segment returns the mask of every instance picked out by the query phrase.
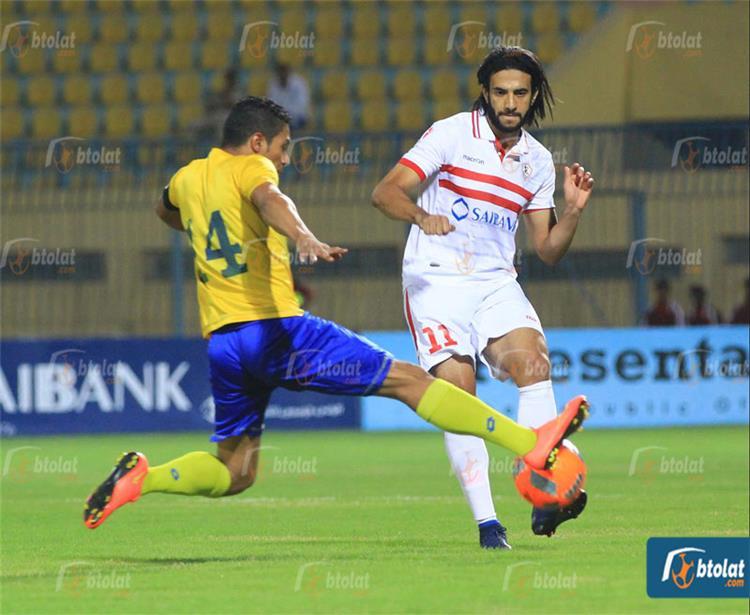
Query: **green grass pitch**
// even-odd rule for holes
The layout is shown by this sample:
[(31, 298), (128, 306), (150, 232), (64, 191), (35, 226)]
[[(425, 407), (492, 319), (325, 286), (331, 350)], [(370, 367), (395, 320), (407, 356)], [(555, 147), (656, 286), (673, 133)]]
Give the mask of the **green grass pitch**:
[(646, 596), (645, 566), (646, 538), (653, 536), (748, 536), (748, 428), (726, 428), (613, 431), (588, 431), (574, 437), (588, 464), (589, 508), (579, 520), (566, 523), (552, 539), (530, 534), (528, 505), (517, 496), (510, 476), (511, 456), (493, 446), (492, 480), (498, 513), (508, 529), (513, 552), (486, 552), (479, 549), (476, 530), (455, 478), (450, 476), (440, 434), (266, 433), (260, 480), (244, 494), (216, 500), (155, 494), (117, 511), (99, 530), (87, 530), (82, 523), (82, 504), (90, 489), (107, 475), (118, 452), (134, 448), (145, 453), (158, 464), (192, 449), (212, 450), (205, 434), (183, 434), (21, 439), (4, 440), (2, 452), (2, 613), (64, 613), (419, 612), (566, 612), (747, 612), (747, 600), (652, 600)]

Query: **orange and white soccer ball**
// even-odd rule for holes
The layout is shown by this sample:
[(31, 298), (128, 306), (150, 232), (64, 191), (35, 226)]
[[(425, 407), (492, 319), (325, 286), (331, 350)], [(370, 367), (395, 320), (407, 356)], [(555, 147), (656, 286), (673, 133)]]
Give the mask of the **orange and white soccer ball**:
[(586, 466), (577, 449), (571, 442), (565, 440), (559, 449), (556, 460), (552, 468), (548, 470), (540, 470), (529, 467), (520, 457), (515, 460), (513, 472), (516, 487), (520, 495), (534, 506), (539, 508), (552, 507), (563, 507), (568, 505), (576, 499), (585, 485), (586, 473)]

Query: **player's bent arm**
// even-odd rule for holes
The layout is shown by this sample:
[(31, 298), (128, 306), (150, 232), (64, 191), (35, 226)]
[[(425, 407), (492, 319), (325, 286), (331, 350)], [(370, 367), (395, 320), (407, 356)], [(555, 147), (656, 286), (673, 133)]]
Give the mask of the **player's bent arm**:
[(179, 210), (171, 210), (166, 208), (162, 200), (158, 200), (155, 206), (156, 215), (166, 224), (172, 228), (179, 231), (184, 231)]
[(532, 244), (541, 261), (550, 266), (557, 264), (565, 254), (572, 242), (580, 216), (580, 211), (567, 209), (558, 221), (554, 208), (526, 212), (524, 216), (527, 230)]

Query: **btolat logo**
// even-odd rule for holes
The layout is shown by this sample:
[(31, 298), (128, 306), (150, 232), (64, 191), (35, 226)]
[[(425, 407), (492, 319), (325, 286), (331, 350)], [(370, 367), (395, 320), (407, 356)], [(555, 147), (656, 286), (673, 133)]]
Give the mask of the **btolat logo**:
[(719, 560), (708, 559), (696, 554), (705, 554), (706, 550), (693, 547), (684, 547), (679, 549), (672, 550), (667, 553), (661, 579), (662, 583), (671, 581), (679, 590), (686, 590), (698, 579), (717, 579), (726, 580), (726, 586), (744, 586), (745, 560), (733, 561), (726, 557)]

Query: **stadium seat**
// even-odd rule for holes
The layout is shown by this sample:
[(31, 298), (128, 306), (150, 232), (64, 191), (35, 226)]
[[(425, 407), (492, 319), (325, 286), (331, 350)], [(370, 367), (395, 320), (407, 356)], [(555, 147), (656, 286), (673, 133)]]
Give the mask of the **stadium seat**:
[(139, 103), (160, 103), (164, 101), (165, 97), (165, 77), (160, 73), (146, 73), (137, 76), (136, 97)]
[(268, 84), (271, 77), (270, 71), (266, 70), (254, 70), (250, 72), (247, 84), (247, 94), (257, 96), (265, 96), (268, 89)]
[[(461, 4), (458, 22), (473, 21), (478, 21), (487, 25), (487, 14), (484, 3), (470, 3)], [(498, 7), (502, 6), (502, 3), (498, 3)], [(493, 12), (497, 9), (493, 6)], [(484, 27), (476, 24), (480, 28)]]
[(592, 28), (596, 21), (596, 6), (589, 2), (581, 1), (569, 3), (567, 6), (568, 10), (568, 16), (567, 20), (569, 31), (576, 33), (584, 33)]
[(320, 37), (320, 41), (335, 40), (340, 44), (340, 40), (343, 34), (343, 16), (342, 11), (337, 8), (319, 8), (315, 14), (314, 30), (316, 34), (316, 38)]
[(495, 13), (494, 31), (499, 34), (503, 34), (515, 36), (519, 33), (523, 33), (526, 31), (524, 25), (524, 15), (522, 5), (517, 3), (504, 3), (498, 7)]
[(103, 76), (99, 84), (99, 100), (106, 106), (128, 102), (130, 98), (130, 88), (128, 80), (125, 76), (118, 74), (108, 74)]
[(446, 41), (451, 29), (453, 20), (448, 6), (442, 3), (431, 3), (426, 6), (424, 13), (423, 20), (424, 32), (428, 35), (440, 36), (444, 37)]
[(65, 53), (52, 53), (52, 67), (55, 73), (64, 74), (74, 74), (82, 71), (82, 61), (83, 55), (79, 50), (75, 49)]
[(164, 21), (160, 15), (147, 15), (138, 15), (138, 20), (135, 29), (135, 39), (140, 42), (147, 43), (159, 43), (163, 41), (165, 28)]
[(0, 124), (1, 130), (0, 134), (3, 140), (7, 140), (21, 138), (25, 132), (23, 111), (16, 107), (5, 107), (0, 115)]
[(129, 38), (129, 32), (128, 21), (124, 16), (117, 14), (112, 14), (103, 16), (99, 24), (98, 33), (98, 39), (100, 42), (114, 44), (126, 42)]
[[(171, 40), (182, 42), (190, 42), (199, 38), (199, 26), (198, 19), (194, 12), (181, 11), (172, 15), (170, 32)], [(192, 2), (185, 2), (184, 4), (192, 6)]]
[(35, 107), (50, 106), (56, 103), (56, 84), (54, 79), (48, 76), (38, 76), (30, 78), (27, 84), (26, 93), (27, 103)]
[(299, 68), (304, 65), (307, 54), (306, 50), (294, 48), (283, 48), (276, 51), (275, 59), (279, 62), (287, 65), (293, 68)]
[(552, 2), (546, 1), (544, 2), (537, 2), (532, 4), (531, 23), (533, 33), (544, 34), (560, 31), (560, 16), (557, 2)]
[(357, 81), (357, 95), (360, 101), (383, 101), (386, 97), (387, 91), (387, 85), (384, 72), (380, 70), (369, 70), (361, 72)]
[(342, 45), (340, 40), (322, 40), (317, 41), (313, 49), (313, 62), (314, 66), (324, 68), (339, 66), (341, 63), (341, 55)]
[(441, 98), (441, 99), (434, 101), (432, 107), (432, 120), (433, 122), (456, 114), (463, 111), (467, 111), (470, 107), (457, 98)]
[(201, 68), (216, 71), (223, 71), (230, 65), (229, 42), (219, 40), (215, 41), (204, 42), (201, 47), (200, 55), (201, 63)]
[(460, 98), (459, 87), (459, 80), (456, 72), (448, 69), (434, 71), (430, 79), (430, 92), (432, 100), (436, 101), (447, 98), (452, 99)]
[(72, 136), (87, 138), (97, 135), (99, 131), (99, 117), (96, 108), (85, 106), (76, 106), (71, 109), (68, 115), (68, 134)]
[(18, 104), (20, 97), (20, 84), (19, 80), (11, 76), (5, 76), (0, 84), (0, 101), (3, 108), (6, 108)]
[(65, 13), (81, 13), (86, 12), (89, 8), (87, 2), (80, 0), (58, 0), (57, 6)]
[(152, 14), (161, 11), (160, 3), (152, 0), (131, 0), (130, 5), (135, 12), (141, 14)]
[(62, 120), (60, 111), (55, 107), (38, 107), (32, 115), (32, 137), (39, 139), (50, 139), (63, 136), (62, 127)]
[(52, 4), (51, 0), (23, 0), (20, 4), (20, 12), (28, 17), (33, 16), (36, 21), (37, 16), (48, 15), (52, 12)]
[(204, 109), (202, 105), (198, 104), (187, 104), (185, 105), (179, 105), (177, 112), (177, 126), (179, 130), (184, 132), (192, 127), (192, 125), (199, 121), (204, 116)]
[(159, 46), (151, 42), (139, 42), (127, 46), (127, 59), (128, 69), (132, 72), (141, 72), (155, 70), (158, 63), (158, 56)]
[(333, 102), (326, 105), (324, 111), (323, 124), (324, 130), (335, 133), (341, 133), (351, 130), (352, 126), (352, 116), (351, 103), (347, 101), (345, 102)]
[(129, 136), (134, 134), (135, 120), (132, 107), (129, 105), (115, 105), (107, 108), (105, 112), (104, 126), (105, 130), (105, 136), (113, 138), (119, 138)]
[(404, 39), (388, 39), (385, 43), (387, 62), (390, 66), (409, 66), (414, 64), (416, 56), (416, 42), (414, 38), (408, 38)]
[(99, 12), (106, 13), (116, 13), (118, 14), (123, 12), (125, 7), (123, 0), (96, 0), (96, 8)]
[(323, 76), (321, 80), (321, 91), (324, 101), (341, 100), (345, 100), (349, 98), (349, 82), (348, 73), (343, 70), (329, 70)]
[(75, 41), (76, 45), (87, 44), (93, 40), (93, 28), (89, 14), (85, 13), (75, 13), (71, 14), (67, 17), (65, 26), (66, 32), (75, 33)]
[(422, 38), (422, 54), (425, 64), (433, 66), (436, 65), (444, 65), (453, 62), (453, 53), (447, 49), (447, 35), (441, 36), (433, 36)]
[(172, 109), (167, 105), (152, 105), (144, 108), (141, 117), (141, 124), (142, 134), (147, 137), (159, 137), (169, 135), (172, 131)]
[(63, 83), (63, 100), (66, 104), (73, 105), (87, 104), (91, 102), (92, 98), (91, 85), (91, 78), (85, 75), (78, 74), (68, 76)]
[(382, 132), (391, 128), (391, 122), (389, 114), (389, 106), (382, 101), (376, 100), (371, 100), (363, 103), (361, 109), (360, 124), (362, 130), (376, 132)]
[(303, 4), (291, 3), (283, 3), (281, 15), (279, 21), (279, 30), (287, 35), (295, 35), (298, 31), (302, 37), (307, 34), (309, 30), (305, 8)]
[(415, 33), (415, 12), (414, 7), (410, 4), (402, 4), (398, 5), (392, 4), (389, 7), (387, 22), (387, 28), (388, 36), (392, 38), (400, 38), (413, 37)]
[(562, 53), (565, 46), (564, 41), (561, 35), (557, 33), (548, 33), (537, 37), (536, 52), (542, 63), (546, 64), (553, 63)]
[[(47, 62), (47, 55), (44, 50), (36, 49), (31, 49), (22, 57), (15, 58), (15, 62), (11, 58), (10, 62), (15, 64), (19, 74), (25, 75), (29, 75), (41, 73), (46, 70)], [(10, 55), (6, 53), (6, 58)]]
[(174, 79), (173, 88), (173, 95), (176, 102), (181, 103), (193, 103), (203, 100), (202, 81), (198, 72), (185, 71), (177, 74)]
[(90, 48), (89, 55), (89, 65), (92, 72), (113, 72), (120, 69), (120, 56), (118, 46), (107, 44), (95, 44)]
[(362, 39), (358, 38), (352, 41), (351, 46), (351, 63), (355, 66), (374, 66), (380, 64), (380, 42), (378, 38), (366, 39)]
[(380, 33), (381, 16), (380, 12), (375, 4), (365, 3), (356, 3), (353, 5), (352, 24), (352, 36), (351, 40), (352, 44), (358, 44), (361, 39), (370, 39), (377, 38)]
[(165, 45), (163, 49), (163, 65), (168, 70), (183, 70), (194, 68), (193, 51), (193, 47), (190, 43), (170, 42)]
[(415, 131), (424, 130), (426, 125), (425, 116), (425, 105), (423, 100), (418, 101), (404, 102), (397, 105), (396, 110), (396, 129), (406, 131)]
[(235, 23), (234, 18), (231, 12), (223, 9), (217, 10), (212, 10), (208, 12), (206, 19), (207, 36), (209, 40), (221, 40), (225, 42), (233, 42), (236, 50), (236, 43), (234, 43), (235, 35)]
[(465, 98), (473, 101), (480, 94), (481, 88), (477, 80), (476, 73), (475, 71), (467, 71), (463, 80), (465, 88)]
[(409, 101), (423, 98), (422, 94), (423, 88), (421, 73), (413, 69), (405, 69), (398, 72), (395, 76), (393, 82), (393, 90), (394, 96), (397, 101)]

